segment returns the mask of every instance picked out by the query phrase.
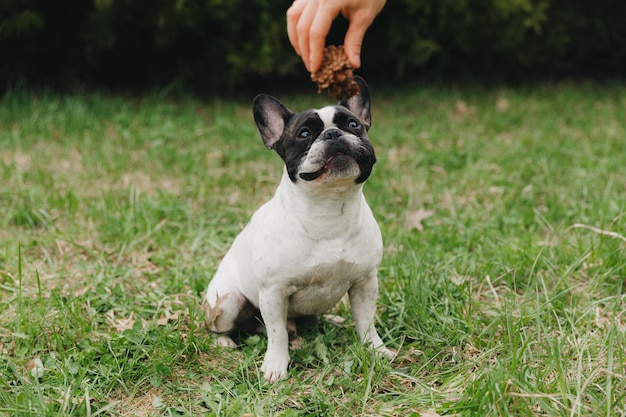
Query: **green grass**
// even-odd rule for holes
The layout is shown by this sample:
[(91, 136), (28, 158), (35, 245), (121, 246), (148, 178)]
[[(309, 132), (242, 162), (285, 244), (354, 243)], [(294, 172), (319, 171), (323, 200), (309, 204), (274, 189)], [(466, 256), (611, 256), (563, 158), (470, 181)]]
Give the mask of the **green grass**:
[[(383, 231), (387, 251), (380, 269), (379, 332), (389, 346), (400, 351), (398, 359), (390, 365), (359, 345), (347, 307), (341, 304), (334, 312), (348, 318), (342, 325), (324, 319), (300, 331), (305, 345), (293, 352), (288, 379), (271, 386), (258, 372), (266, 345), (265, 336), (244, 336), (238, 350), (218, 349), (205, 329), (199, 300), (223, 253), (254, 210), (270, 197), (281, 174), (280, 157), (265, 150), (251, 117), (250, 100), (199, 101), (191, 98), (170, 99), (153, 95), (135, 99), (99, 94), (67, 95), (11, 93), (0, 101), (0, 416), (174, 415), (257, 416), (354, 415), (381, 416), (464, 415), (471, 416), (626, 416), (626, 84), (600, 85), (589, 83), (513, 89), (441, 88), (372, 89), (374, 122), (370, 135), (380, 158), (364, 190)], [(291, 95), (279, 98), (295, 110), (324, 104), (324, 97)], [(422, 208), (433, 212), (420, 232), (405, 220)]]

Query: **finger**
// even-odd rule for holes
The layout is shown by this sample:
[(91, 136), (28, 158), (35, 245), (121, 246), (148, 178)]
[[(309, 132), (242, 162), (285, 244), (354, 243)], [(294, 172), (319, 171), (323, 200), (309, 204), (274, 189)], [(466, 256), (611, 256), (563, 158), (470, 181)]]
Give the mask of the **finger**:
[(294, 49), (298, 55), (302, 55), (299, 48), (298, 38), (296, 28), (297, 24), (304, 9), (306, 4), (304, 1), (300, 1), (296, 0), (292, 5), (286, 12), (288, 37), (291, 44)]
[(310, 71), (310, 63), (309, 59), (310, 55), (309, 39), (311, 28), (311, 26), (317, 12), (318, 5), (316, 1), (307, 2), (296, 26), (296, 33), (299, 50), (306, 68)]
[(318, 71), (321, 65), (323, 58), (323, 50), (324, 52), (326, 38), (333, 21), (339, 13), (339, 10), (327, 12), (318, 9), (318, 11), (312, 23), (312, 24), (309, 36), (309, 61), (311, 74)]
[(371, 23), (371, 20), (362, 18), (360, 19), (355, 19), (350, 25), (346, 33), (344, 41), (344, 51), (350, 63), (353, 68), (360, 68), (361, 64), (360, 55), (364, 36)]

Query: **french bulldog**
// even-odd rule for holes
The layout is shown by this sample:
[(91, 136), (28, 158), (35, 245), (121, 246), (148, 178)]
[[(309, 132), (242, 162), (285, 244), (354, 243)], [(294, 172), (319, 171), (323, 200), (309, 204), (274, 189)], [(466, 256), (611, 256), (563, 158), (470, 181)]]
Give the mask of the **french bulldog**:
[(259, 312), (268, 337), (268, 346), (261, 369), (266, 380), (274, 382), (286, 376), (290, 359), (289, 350), (288, 319), (321, 314), (335, 306), (347, 292), (358, 335), (363, 343), (370, 344), (382, 355), (393, 359), (394, 353), (385, 347), (374, 325), (378, 288), (377, 269), (382, 257), (383, 246), (381, 232), (362, 191), (376, 160), (374, 149), (368, 137), (368, 131), (371, 125), (370, 98), (367, 84), (358, 76), (359, 94), (339, 104), (295, 113), (271, 95), (258, 95), (253, 102), (254, 119), (266, 147), (277, 152), (284, 162), (283, 174), (274, 196), (254, 213), (250, 221), (237, 237), (221, 262), (206, 292), (207, 325), (211, 331), (222, 335), (217, 338), (219, 346), (236, 347), (229, 334), (251, 320), (259, 321)]

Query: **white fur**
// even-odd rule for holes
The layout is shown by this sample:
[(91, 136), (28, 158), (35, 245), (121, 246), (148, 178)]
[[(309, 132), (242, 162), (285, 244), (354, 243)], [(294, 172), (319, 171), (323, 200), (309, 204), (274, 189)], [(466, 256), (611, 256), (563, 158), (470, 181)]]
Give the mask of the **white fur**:
[(325, 128), (332, 127), (330, 126), (335, 126), (333, 122), (334, 117), (336, 112), (336, 110), (335, 106), (326, 106), (316, 111), (320, 118), (324, 123)]
[[(394, 356), (386, 349), (374, 326), (375, 305), (378, 291), (377, 268), (381, 260), (383, 247), (380, 230), (362, 193), (362, 184), (355, 184), (354, 178), (333, 182), (332, 186), (321, 183), (292, 183), (285, 170), (280, 184), (273, 198), (255, 212), (250, 222), (236, 238), (231, 248), (225, 256), (207, 290), (206, 299), (210, 311), (209, 320), (213, 332), (223, 333), (231, 331), (238, 313), (247, 300), (260, 309), (268, 333), (268, 347), (262, 367), (267, 380), (274, 381), (286, 376), (289, 359), (286, 321), (288, 317), (321, 314), (336, 305), (347, 292), (350, 297), (351, 307), (359, 337), (365, 343), (370, 343), (388, 357)], [(235, 345), (227, 336), (221, 336), (219, 344), (227, 346)], [(319, 114), (326, 121), (329, 111), (322, 109)]]

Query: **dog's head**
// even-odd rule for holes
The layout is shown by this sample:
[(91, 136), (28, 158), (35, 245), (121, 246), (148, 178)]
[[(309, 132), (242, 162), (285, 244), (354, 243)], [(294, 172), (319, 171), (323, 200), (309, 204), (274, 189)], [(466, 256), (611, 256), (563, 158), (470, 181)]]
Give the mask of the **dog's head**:
[(343, 184), (347, 179), (355, 184), (363, 183), (369, 176), (376, 159), (373, 147), (367, 134), (371, 124), (370, 99), (367, 85), (361, 77), (355, 77), (359, 87), (359, 94), (337, 105), (295, 113), (273, 97), (266, 95), (259, 95), (254, 99), (253, 110), (255, 121), (267, 148), (275, 150), (283, 159), (290, 179), (295, 183), (303, 182), (312, 186), (321, 185), (331, 185), (340, 180)]

